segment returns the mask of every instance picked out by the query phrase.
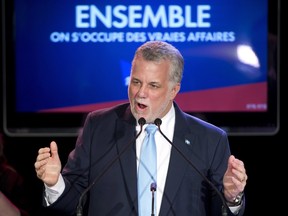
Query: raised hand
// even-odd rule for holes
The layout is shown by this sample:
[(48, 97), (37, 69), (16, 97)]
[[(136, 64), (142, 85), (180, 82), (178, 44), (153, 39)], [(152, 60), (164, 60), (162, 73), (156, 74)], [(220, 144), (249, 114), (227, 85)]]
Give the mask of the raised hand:
[(228, 167), (226, 171), (223, 179), (224, 191), (224, 195), (227, 201), (232, 202), (239, 193), (243, 192), (246, 185), (247, 177), (248, 179), (244, 165), (244, 163), (240, 160), (231, 155), (229, 158), (228, 163)]
[(40, 148), (38, 152), (38, 155), (36, 161), (34, 165), (37, 176), (40, 179), (47, 185), (51, 187), (52, 186), (54, 186), (57, 182), (60, 174), (61, 168), (61, 162), (58, 153), (58, 148), (56, 142), (52, 141), (50, 144), (50, 148), (48, 147)]

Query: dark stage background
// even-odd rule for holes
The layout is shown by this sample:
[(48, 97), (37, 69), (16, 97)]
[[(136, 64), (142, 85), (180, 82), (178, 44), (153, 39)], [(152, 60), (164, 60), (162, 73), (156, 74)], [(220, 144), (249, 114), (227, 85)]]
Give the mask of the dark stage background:
[[(229, 137), (232, 154), (244, 161), (248, 176), (247, 186), (245, 190), (246, 194), (246, 207), (245, 216), (272, 215), (283, 215), (282, 213), (286, 211), (286, 206), (283, 205), (286, 199), (286, 194), (287, 182), (285, 177), (287, 169), (284, 165), (285, 163), (285, 151), (287, 142), (286, 139), (279, 139), (285, 135), (284, 125), (286, 120), (283, 114), (288, 106), (284, 105), (286, 97), (283, 92), (285, 83), (283, 78), (287, 68), (287, 60), (285, 61), (284, 57), (286, 51), (284, 47), (285, 37), (282, 28), (281, 35), (281, 60), (279, 77), (281, 74), (280, 84), (281, 88), (280, 95), (280, 130), (276, 135), (270, 136), (233, 136)], [(65, 137), (61, 138), (57, 137), (6, 137), (5, 152), (9, 161), (24, 177), (28, 184), (27, 186), (30, 192), (27, 195), (33, 204), (32, 213), (33, 216), (40, 216), (45, 215), (41, 208), (42, 198), (42, 189), (43, 185), (41, 181), (37, 179), (34, 169), (34, 164), (37, 154), (38, 149), (44, 146), (48, 146), (51, 140), (55, 140), (58, 144), (60, 157), (64, 165), (69, 152), (73, 149), (77, 137)], [(285, 11), (283, 10), (281, 21), (283, 25), (284, 16), (286, 17)], [(2, 87), (1, 90), (1, 110), (3, 105), (2, 94)], [(3, 122), (2, 109), (1, 111), (1, 122)]]

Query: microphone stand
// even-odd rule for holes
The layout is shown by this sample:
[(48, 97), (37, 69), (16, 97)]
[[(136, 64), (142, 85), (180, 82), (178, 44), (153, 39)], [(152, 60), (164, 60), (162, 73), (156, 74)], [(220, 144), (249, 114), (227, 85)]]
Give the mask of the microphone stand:
[(202, 173), (198, 170), (195, 166), (183, 153), (180, 149), (169, 140), (165, 134), (161, 131), (160, 126), (162, 124), (162, 120), (158, 118), (154, 120), (154, 124), (157, 126), (158, 126), (159, 131), (162, 135), (175, 149), (183, 158), (184, 159), (188, 162), (189, 165), (193, 167), (196, 172), (209, 184), (218, 195), (219, 196), (221, 200), (223, 205), (222, 206), (222, 216), (227, 216), (227, 209), (229, 208), (224, 197), (223, 196), (212, 182)]
[(146, 121), (143, 117), (139, 119), (138, 122), (140, 126), (140, 131), (132, 141), (132, 142), (127, 144), (123, 150), (111, 161), (110, 162), (105, 168), (94, 180), (83, 192), (80, 197), (79, 200), (77, 207), (76, 214), (78, 216), (82, 216), (83, 210), (82, 202), (84, 197), (97, 182), (101, 179), (104, 174), (108, 172), (112, 166), (130, 146), (130, 145), (134, 143), (141, 133), (143, 129), (143, 125), (147, 122)]

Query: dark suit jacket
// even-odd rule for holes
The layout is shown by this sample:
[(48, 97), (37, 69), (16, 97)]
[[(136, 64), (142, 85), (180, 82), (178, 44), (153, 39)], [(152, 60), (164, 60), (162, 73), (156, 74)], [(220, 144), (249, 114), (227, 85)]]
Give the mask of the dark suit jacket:
[[(77, 140), (76, 147), (70, 154), (62, 173), (66, 184), (65, 191), (58, 200), (49, 207), (73, 214), (76, 210), (80, 196), (89, 185), (94, 184), (89, 190), (83, 215), (96, 216), (137, 216), (137, 176), (135, 142), (135, 129), (136, 121), (130, 111), (129, 104), (122, 104), (114, 108), (91, 112), (87, 117), (82, 131)], [(230, 151), (226, 133), (220, 129), (199, 119), (186, 114), (180, 110), (176, 103), (174, 103), (176, 112), (176, 123), (173, 142), (189, 161), (221, 191), (223, 176), (226, 170)], [(215, 216), (221, 215), (222, 203), (220, 197), (207, 183), (204, 179), (173, 147), (171, 156), (163, 198), (159, 215), (164, 216), (204, 216), (208, 215)], [(243, 215), (245, 202), (238, 215)]]

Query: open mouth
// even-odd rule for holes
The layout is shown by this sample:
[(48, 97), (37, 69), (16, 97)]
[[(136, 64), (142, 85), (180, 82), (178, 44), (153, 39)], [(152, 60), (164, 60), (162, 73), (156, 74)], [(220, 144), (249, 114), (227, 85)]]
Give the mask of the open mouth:
[(138, 108), (143, 109), (145, 109), (147, 106), (143, 104), (139, 103), (137, 103)]

